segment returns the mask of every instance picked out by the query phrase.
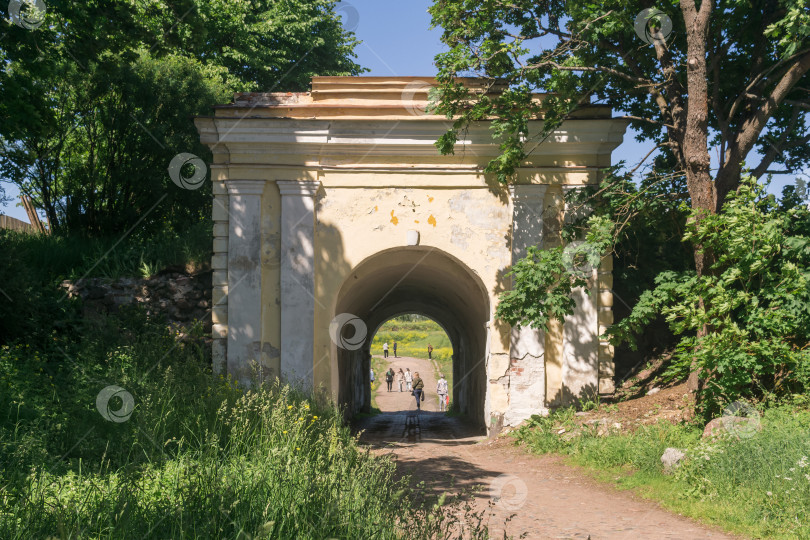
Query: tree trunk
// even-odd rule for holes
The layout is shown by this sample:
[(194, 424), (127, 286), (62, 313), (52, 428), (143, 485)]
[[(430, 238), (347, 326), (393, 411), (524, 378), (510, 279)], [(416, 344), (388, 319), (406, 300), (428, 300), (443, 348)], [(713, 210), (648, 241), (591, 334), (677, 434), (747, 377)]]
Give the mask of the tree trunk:
[[(712, 9), (713, 0), (703, 0), (698, 11), (693, 0), (681, 0), (681, 7), (686, 24), (687, 48), (687, 82), (686, 125), (683, 137), (683, 155), (687, 185), (692, 202), (692, 207), (698, 211), (696, 219), (699, 220), (705, 215), (714, 213), (716, 209), (716, 193), (710, 170), (710, 158), (708, 146), (708, 115), (709, 100), (706, 67), (706, 47), (710, 17)], [(703, 250), (702, 246), (694, 245), (694, 258), (698, 277), (711, 270), (712, 254)], [(701, 374), (694, 363), (687, 385), (689, 390), (694, 393), (701, 388)], [(709, 329), (705, 326), (698, 331), (698, 337), (707, 336)], [(701, 298), (700, 303), (702, 308), (703, 302)]]

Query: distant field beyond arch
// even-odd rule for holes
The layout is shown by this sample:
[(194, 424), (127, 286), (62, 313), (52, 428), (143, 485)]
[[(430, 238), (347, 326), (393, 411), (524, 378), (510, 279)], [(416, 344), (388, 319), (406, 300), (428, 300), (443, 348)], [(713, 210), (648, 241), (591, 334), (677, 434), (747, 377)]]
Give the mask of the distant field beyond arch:
[[(379, 327), (371, 342), (372, 367), (377, 375), (376, 383), (372, 385), (372, 407), (379, 408), (374, 401), (374, 391), (381, 384), (385, 385), (384, 374), (390, 363), (384, 359), (383, 344), (388, 342), (389, 350), (389, 357), (394, 358), (393, 344), (397, 342), (397, 356), (429, 360), (428, 345), (433, 347), (432, 354), (433, 366), (431, 370), (434, 374), (442, 373), (448, 381), (452, 404), (453, 376), (453, 348), (451, 340), (442, 326), (434, 320), (421, 314), (412, 313), (397, 316), (390, 319)], [(395, 390), (399, 389), (395, 380)]]

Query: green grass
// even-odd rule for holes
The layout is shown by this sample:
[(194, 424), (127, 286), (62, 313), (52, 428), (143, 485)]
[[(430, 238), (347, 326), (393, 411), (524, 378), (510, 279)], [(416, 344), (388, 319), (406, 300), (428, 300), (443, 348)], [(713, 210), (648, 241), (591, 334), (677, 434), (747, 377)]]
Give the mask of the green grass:
[[(452, 345), (449, 338), (439, 324), (430, 319), (411, 321), (396, 318), (388, 321), (382, 325), (374, 337), (372, 343), (372, 354), (382, 354), (382, 345), (387, 341), (389, 345), (389, 354), (393, 356), (393, 341), (398, 342), (397, 355), (428, 359), (427, 345), (431, 344), (434, 348), (432, 357), (435, 362), (437, 378), (439, 372), (443, 373), (448, 381), (452, 397), (453, 372), (452, 367)], [(388, 368), (384, 367), (383, 372)]]
[[(575, 430), (572, 410), (559, 411), (547, 418), (534, 417), (527, 426), (517, 431), (514, 437), (534, 452), (553, 452), (567, 455), (572, 463), (585, 467), (601, 478), (659, 501), (669, 509), (746, 536), (774, 538), (810, 538), (810, 411), (794, 404), (773, 407), (762, 412), (762, 430), (749, 438), (701, 439), (702, 429), (698, 426), (662, 424), (640, 428), (632, 434), (597, 436), (594, 429), (586, 428), (567, 441), (557, 434), (560, 429)], [(687, 461), (672, 475), (663, 474), (660, 458), (667, 446), (687, 450)]]
[[(0, 347), (0, 370), (3, 374), (0, 407), (0, 538), (368, 538), (428, 538), (445, 535), (456, 518), (457, 506), (419, 506), (405, 479), (395, 481), (393, 461), (374, 457), (359, 446), (326, 396), (301, 395), (275, 383), (247, 391), (227, 379), (212, 377), (203, 349), (193, 344), (177, 344), (164, 328), (156, 327), (134, 312), (122, 319), (109, 318), (78, 342), (60, 337), (47, 344), (13, 344)], [(132, 394), (136, 408), (126, 422), (107, 422), (95, 408), (98, 391), (113, 383)], [(112, 400), (111, 409), (119, 409), (122, 403)]]
[(371, 366), (375, 374), (375, 381), (371, 383), (371, 405), (372, 411), (375, 410), (379, 411), (379, 408), (376, 402), (377, 389), (385, 382), (384, 375), (388, 368), (388, 363), (384, 358), (372, 356), (371, 362)]
[[(181, 343), (162, 325), (150, 320), (137, 308), (123, 307), (118, 315), (85, 321), (78, 300), (66, 298), (56, 287), (61, 279), (84, 275), (108, 242), (0, 234), (0, 247), (6, 259), (0, 269), (4, 289), (15, 298), (4, 301), (0, 331), (0, 539), (45, 538), (445, 538), (462, 519), (478, 539), (487, 536), (480, 517), (454, 501), (429, 501), (409, 487), (409, 478), (395, 479), (395, 464), (361, 448), (326, 395), (302, 395), (276, 383), (245, 389), (210, 372), (210, 361), (200, 328), (190, 331), (191, 339)], [(117, 384), (133, 397), (134, 411), (121, 422), (107, 421), (96, 408), (101, 389)], [(157, 265), (193, 262), (182, 250), (183, 234), (162, 245), (142, 245), (144, 257)], [(112, 251), (99, 275), (132, 275), (141, 265), (127, 258), (139, 250), (137, 241)], [(109, 401), (110, 410), (119, 410), (124, 402), (117, 396)]]
[(122, 234), (103, 238), (71, 237), (27, 234), (0, 229), (0, 244), (7, 255), (14, 254), (14, 265), (26, 268), (37, 282), (58, 282), (64, 279), (76, 279), (84, 277), (147, 277), (166, 267), (191, 265), (197, 267), (209, 264), (212, 248), (212, 223), (205, 220), (184, 231), (165, 231), (155, 236), (142, 237), (135, 234), (122, 238)]

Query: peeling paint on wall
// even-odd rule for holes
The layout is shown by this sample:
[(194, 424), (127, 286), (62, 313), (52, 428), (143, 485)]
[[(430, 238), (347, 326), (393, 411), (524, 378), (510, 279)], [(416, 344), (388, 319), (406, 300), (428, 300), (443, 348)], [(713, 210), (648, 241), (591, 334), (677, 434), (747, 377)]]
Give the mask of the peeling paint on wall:
[(434, 229), (435, 228), (437, 223), (435, 217), (431, 214), (428, 219), (427, 222), (429, 224), (433, 225)]
[(466, 250), (469, 246), (469, 241), (471, 238), (471, 232), (468, 228), (462, 227), (458, 225), (453, 225), (451, 233), (451, 243), (460, 247)]
[(394, 210), (392, 210), (391, 213), (391, 222), (392, 224), (397, 225), (398, 223), (398, 219), (394, 214)]
[(505, 207), (498, 205), (492, 205), (487, 198), (479, 196), (474, 196), (470, 191), (466, 191), (449, 200), (449, 205), (452, 211), (456, 213), (463, 213), (471, 225), (487, 229), (499, 229), (504, 220), (511, 219)]
[(261, 351), (270, 358), (276, 358), (280, 356), (280, 350), (272, 345), (272, 344), (268, 342), (264, 342), (262, 345)]

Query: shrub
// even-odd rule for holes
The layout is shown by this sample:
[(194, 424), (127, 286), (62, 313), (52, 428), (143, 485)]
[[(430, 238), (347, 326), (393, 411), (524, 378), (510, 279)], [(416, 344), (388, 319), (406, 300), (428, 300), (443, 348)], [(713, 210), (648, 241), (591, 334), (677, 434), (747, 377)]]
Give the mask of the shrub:
[(633, 340), (633, 335), (661, 313), (681, 340), (667, 374), (671, 378), (682, 377), (696, 368), (705, 380), (699, 396), (701, 406), (707, 415), (717, 413), (725, 403), (746, 397), (758, 398), (770, 393), (781, 395), (806, 392), (810, 386), (810, 237), (802, 233), (801, 224), (810, 222), (808, 211), (803, 205), (786, 212), (778, 210), (772, 197), (765, 196), (764, 187), (751, 179), (743, 182), (736, 193), (731, 193), (720, 214), (699, 217), (694, 211), (684, 239), (702, 247), (714, 261), (709, 270), (699, 277), (692, 272), (663, 272), (656, 279), (656, 288), (643, 294), (630, 315), (610, 329), (613, 344)]

